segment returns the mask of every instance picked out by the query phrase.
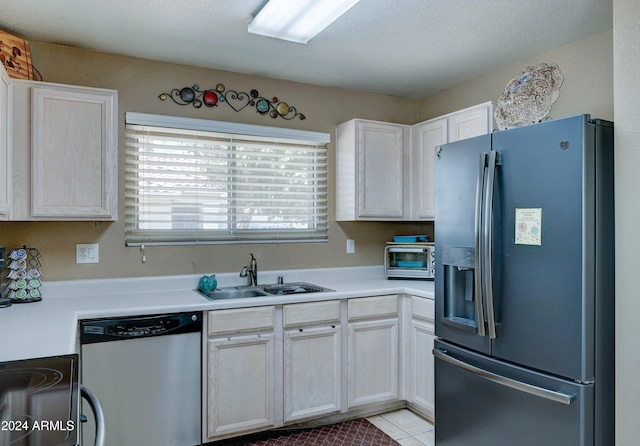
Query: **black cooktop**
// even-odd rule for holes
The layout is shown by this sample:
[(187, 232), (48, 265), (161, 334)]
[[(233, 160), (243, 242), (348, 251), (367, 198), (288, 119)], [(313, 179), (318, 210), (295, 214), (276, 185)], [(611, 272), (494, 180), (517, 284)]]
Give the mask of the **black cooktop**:
[(50, 446), (70, 446), (79, 444), (78, 408), (80, 400), (78, 373), (78, 355), (61, 356), (23, 360), (0, 363), (0, 446), (29, 446), (33, 445)]

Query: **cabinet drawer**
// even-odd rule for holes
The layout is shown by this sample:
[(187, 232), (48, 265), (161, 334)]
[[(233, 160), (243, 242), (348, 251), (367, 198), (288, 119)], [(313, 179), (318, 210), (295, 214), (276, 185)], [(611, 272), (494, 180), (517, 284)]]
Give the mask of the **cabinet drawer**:
[(208, 335), (232, 332), (247, 331), (272, 330), (274, 326), (275, 314), (275, 306), (240, 309), (235, 309), (211, 311), (208, 314)]
[(412, 296), (412, 313), (413, 317), (422, 319), (430, 321), (433, 321), (435, 312), (433, 299)]
[(386, 295), (384, 296), (377, 296), (364, 298), (352, 299), (348, 301), (348, 317), (349, 321), (353, 320), (376, 317), (398, 316), (398, 295)]
[(317, 302), (283, 305), (283, 323), (285, 328), (296, 326), (320, 323), (338, 322), (340, 319), (340, 302), (336, 300), (335, 301)]

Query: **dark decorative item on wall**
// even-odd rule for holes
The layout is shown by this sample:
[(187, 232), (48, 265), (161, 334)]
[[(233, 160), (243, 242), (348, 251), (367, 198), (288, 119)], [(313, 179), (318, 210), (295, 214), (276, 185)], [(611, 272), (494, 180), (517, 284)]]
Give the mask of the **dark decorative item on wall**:
[(185, 87), (181, 89), (174, 89), (169, 93), (163, 93), (159, 95), (159, 99), (164, 101), (169, 98), (179, 105), (186, 105), (191, 104), (196, 108), (217, 106), (220, 103), (225, 103), (235, 111), (238, 112), (248, 107), (254, 107), (257, 112), (263, 115), (268, 115), (273, 118), (282, 117), (283, 119), (290, 120), (297, 117), (301, 120), (306, 119), (305, 115), (297, 111), (295, 107), (291, 106), (275, 97), (270, 100), (261, 96), (257, 90), (253, 89), (249, 93), (232, 90), (225, 91), (225, 86), (218, 83), (214, 89), (200, 90), (200, 86), (196, 84), (191, 87)]
[(539, 122), (546, 119), (553, 104), (558, 98), (563, 81), (563, 77), (557, 64), (540, 63), (534, 66), (528, 67), (508, 83), (502, 95), (498, 101), (494, 115), (498, 129), (503, 130)]

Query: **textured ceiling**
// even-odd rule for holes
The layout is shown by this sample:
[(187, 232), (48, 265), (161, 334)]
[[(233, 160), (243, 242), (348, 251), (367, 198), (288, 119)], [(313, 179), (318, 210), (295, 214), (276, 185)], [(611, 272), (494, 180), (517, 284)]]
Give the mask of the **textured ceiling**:
[(362, 0), (305, 46), (247, 33), (247, 25), (263, 4), (261, 0), (0, 0), (0, 28), (29, 40), (48, 42), (112, 53), (288, 80), (410, 98), (422, 98), (476, 77), (563, 45), (612, 28), (612, 0)]

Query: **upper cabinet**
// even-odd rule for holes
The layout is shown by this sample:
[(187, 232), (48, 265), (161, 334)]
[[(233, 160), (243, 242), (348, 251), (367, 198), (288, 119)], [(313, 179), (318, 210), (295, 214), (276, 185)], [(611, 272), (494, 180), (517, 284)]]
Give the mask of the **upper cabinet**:
[(492, 132), (493, 127), (493, 103), (488, 102), (411, 126), (355, 119), (336, 126), (336, 221), (366, 220), (385, 221), (415, 221), (435, 219), (434, 200), (434, 159), (436, 147), (443, 144)]
[(493, 129), (493, 114), (494, 104), (490, 102), (482, 104), (458, 111), (446, 116), (448, 127), (448, 142), (453, 142), (473, 137), (484, 134), (491, 133)]
[(0, 220), (6, 220), (10, 217), (11, 209), (11, 158), (11, 104), (12, 92), (10, 79), (3, 65), (0, 63)]
[(436, 147), (447, 142), (448, 123), (446, 117), (421, 123), (412, 127), (411, 164), (411, 176), (412, 180), (411, 197), (411, 220), (428, 220), (433, 219), (435, 214), (434, 205), (434, 159)]
[(414, 125), (411, 130), (411, 221), (435, 220), (435, 179), (434, 160), (436, 146), (489, 133), (493, 130), (493, 103), (488, 102), (440, 117)]
[(405, 174), (409, 164), (408, 146), (410, 138), (410, 126), (356, 119), (336, 126), (336, 220), (399, 220), (408, 219), (408, 179)]
[(117, 91), (29, 81), (13, 81), (13, 104), (12, 108), (13, 126), (12, 157), (13, 169), (11, 220), (117, 220)]

